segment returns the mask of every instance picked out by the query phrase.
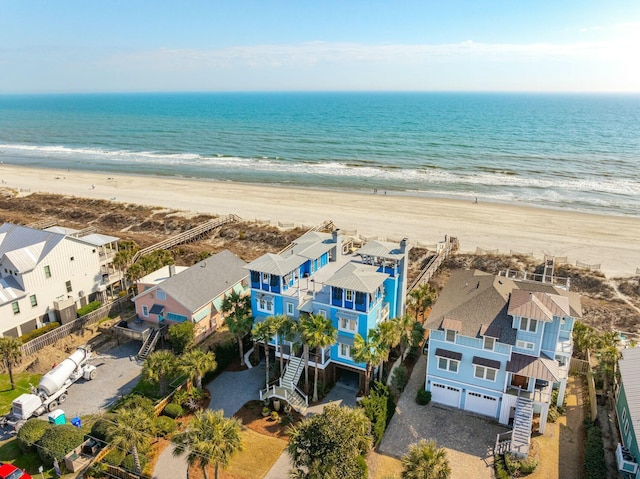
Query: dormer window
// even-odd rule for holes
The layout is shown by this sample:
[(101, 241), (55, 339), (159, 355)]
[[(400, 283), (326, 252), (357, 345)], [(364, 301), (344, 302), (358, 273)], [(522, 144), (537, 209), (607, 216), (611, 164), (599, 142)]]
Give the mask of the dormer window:
[(522, 331), (535, 333), (537, 331), (537, 327), (538, 321), (534, 319), (526, 318), (521, 318), (520, 321), (520, 328), (518, 328)]
[(483, 349), (492, 351), (494, 348), (495, 342), (495, 338), (487, 336), (483, 336)]
[(449, 342), (455, 342), (456, 335), (456, 331), (454, 330), (449, 329), (445, 330), (445, 340)]

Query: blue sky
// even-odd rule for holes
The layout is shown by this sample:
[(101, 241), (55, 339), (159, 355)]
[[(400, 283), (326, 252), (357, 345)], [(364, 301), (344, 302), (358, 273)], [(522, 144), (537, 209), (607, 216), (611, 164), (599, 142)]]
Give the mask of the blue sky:
[(206, 1), (0, 0), (0, 93), (160, 91), (310, 91), (324, 90), (471, 91), (505, 91), (640, 92), (640, 0), (436, 1), (362, 1), (358, 0), (286, 1), (250, 0)]

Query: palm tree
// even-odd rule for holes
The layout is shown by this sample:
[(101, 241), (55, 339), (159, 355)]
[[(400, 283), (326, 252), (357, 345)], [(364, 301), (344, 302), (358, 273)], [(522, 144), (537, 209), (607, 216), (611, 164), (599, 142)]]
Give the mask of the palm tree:
[(173, 452), (174, 456), (180, 456), (187, 451), (187, 461), (189, 465), (199, 465), (202, 469), (204, 478), (208, 479), (207, 467), (213, 463), (215, 470), (215, 478), (218, 478), (219, 466), (226, 467), (235, 453), (243, 449), (241, 434), (241, 421), (235, 418), (225, 418), (222, 411), (205, 410), (197, 412), (185, 431), (177, 433), (171, 441), (176, 445)]
[(202, 389), (202, 377), (207, 373), (213, 371), (217, 368), (217, 364), (213, 351), (205, 352), (200, 349), (195, 348), (183, 354), (178, 360), (179, 370), (188, 376), (190, 380), (195, 382), (195, 387), (198, 389)]
[(275, 332), (273, 328), (273, 323), (269, 321), (268, 319), (258, 323), (253, 326), (252, 335), (254, 341), (263, 343), (265, 351), (266, 375), (266, 387), (269, 388), (269, 355), (268, 342), (273, 336)]
[(225, 321), (231, 333), (235, 335), (238, 341), (241, 366), (245, 366), (244, 358), (243, 343), (243, 339), (251, 330), (254, 319), (251, 314), (251, 303), (250, 296), (234, 291), (224, 297), (221, 308), (223, 313), (226, 317)]
[(366, 340), (357, 333), (354, 339), (354, 344), (351, 353), (353, 360), (360, 363), (365, 363), (365, 387), (364, 391), (365, 395), (369, 395), (369, 383), (374, 365), (379, 364), (383, 357), (384, 353), (384, 347), (381, 346), (378, 341), (378, 335), (375, 331), (370, 329)]
[(424, 314), (429, 307), (435, 302), (436, 296), (436, 291), (430, 287), (428, 283), (426, 283), (413, 289), (409, 294), (410, 302), (416, 314), (416, 321), (418, 321), (418, 315), (420, 315), (423, 323), (424, 321)]
[[(330, 320), (320, 315), (313, 315), (304, 318), (301, 324), (301, 330), (303, 337), (309, 348), (313, 348), (321, 350), (335, 343), (337, 338), (338, 331), (332, 324)], [(318, 401), (318, 369), (319, 355), (316, 356), (315, 367), (313, 401)]]
[(289, 316), (283, 315), (270, 316), (266, 321), (270, 321), (275, 332), (280, 354), (279, 356), (280, 368), (281, 375), (284, 369), (283, 346), (283, 342), (285, 331), (288, 327), (287, 324), (290, 320)]
[(10, 378), (11, 390), (15, 389), (12, 367), (17, 364), (22, 355), (22, 342), (17, 338), (6, 336), (0, 338), (0, 357), (2, 357), (3, 365), (7, 370)]
[(426, 440), (422, 439), (417, 443), (410, 445), (408, 451), (402, 458), (403, 470), (401, 474), (401, 479), (449, 479), (451, 475), (451, 469), (447, 458), (445, 449), (441, 447), (439, 448), (434, 440)]
[(305, 393), (308, 394), (309, 390), (309, 376), (308, 372), (309, 360), (309, 344), (305, 337), (305, 329), (310, 329), (310, 315), (305, 313), (300, 317), (300, 321), (298, 327), (303, 348), (304, 368), (305, 381), (304, 386)]
[(391, 350), (397, 346), (400, 342), (402, 332), (397, 318), (381, 322), (377, 329), (377, 340), (383, 349), (382, 354), (382, 360), (380, 365), (379, 380), (382, 381), (384, 367), (384, 363), (388, 361)]
[[(400, 336), (400, 341), (401, 357), (404, 358), (407, 349), (414, 344), (415, 338), (414, 330), (416, 322), (409, 314), (405, 314), (404, 316), (398, 317), (393, 320), (396, 321)], [(422, 338), (420, 336), (420, 341)]]
[(107, 427), (107, 436), (110, 442), (113, 446), (127, 450), (132, 454), (134, 461), (136, 474), (141, 474), (141, 467), (139, 455), (139, 450), (149, 446), (149, 438), (153, 428), (153, 420), (151, 415), (142, 408), (137, 407), (132, 409), (121, 408), (117, 410), (112, 423)]
[(577, 320), (574, 325), (572, 334), (575, 347), (573, 348), (577, 355), (586, 358), (587, 354), (587, 350), (592, 350), (596, 348), (598, 339), (593, 328)]
[(161, 350), (153, 353), (146, 359), (143, 368), (143, 377), (146, 381), (159, 384), (159, 392), (163, 397), (168, 393), (168, 380), (176, 371), (176, 357), (172, 352), (165, 350)]

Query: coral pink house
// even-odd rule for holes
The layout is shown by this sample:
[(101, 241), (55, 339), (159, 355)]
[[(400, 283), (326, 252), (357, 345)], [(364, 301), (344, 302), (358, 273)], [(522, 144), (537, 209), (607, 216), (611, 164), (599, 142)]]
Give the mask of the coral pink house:
[(196, 342), (200, 342), (218, 328), (225, 321), (221, 309), (223, 300), (226, 294), (235, 291), (242, 294), (248, 292), (248, 271), (243, 268), (246, 263), (228, 250), (224, 250), (188, 268), (177, 266), (166, 266), (144, 277), (137, 283), (138, 293), (133, 299), (135, 305), (137, 317), (143, 321), (160, 324), (170, 324), (190, 321), (195, 324)]

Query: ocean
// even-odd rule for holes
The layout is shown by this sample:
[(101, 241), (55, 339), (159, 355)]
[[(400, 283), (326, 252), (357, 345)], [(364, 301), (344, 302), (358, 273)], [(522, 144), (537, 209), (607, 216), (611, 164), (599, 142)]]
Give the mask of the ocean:
[(188, 93), (178, 94), (0, 95), (0, 161), (7, 164), (80, 170), (211, 179), (226, 181), (372, 192), (499, 202), (608, 214), (640, 216), (640, 95), (473, 93)]

